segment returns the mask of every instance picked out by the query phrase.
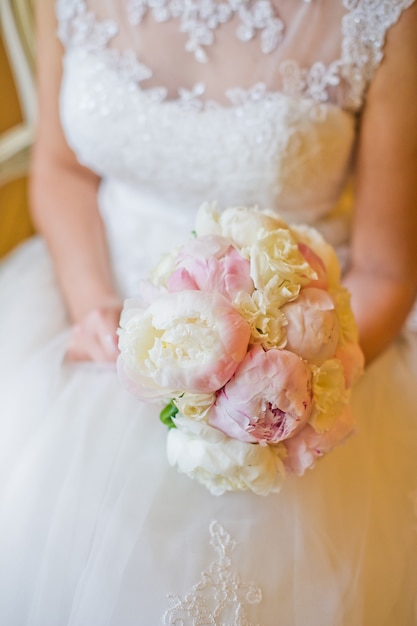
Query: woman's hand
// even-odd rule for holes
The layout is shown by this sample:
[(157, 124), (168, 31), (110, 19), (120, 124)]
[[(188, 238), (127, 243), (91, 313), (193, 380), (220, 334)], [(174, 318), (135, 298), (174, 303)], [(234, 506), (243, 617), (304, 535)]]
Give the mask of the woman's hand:
[(93, 309), (81, 319), (78, 323), (74, 325), (67, 353), (67, 360), (73, 362), (85, 361), (104, 362), (115, 362), (119, 353), (117, 345), (118, 341), (116, 332), (119, 325), (119, 321), (122, 308), (122, 303), (119, 301), (111, 304)]

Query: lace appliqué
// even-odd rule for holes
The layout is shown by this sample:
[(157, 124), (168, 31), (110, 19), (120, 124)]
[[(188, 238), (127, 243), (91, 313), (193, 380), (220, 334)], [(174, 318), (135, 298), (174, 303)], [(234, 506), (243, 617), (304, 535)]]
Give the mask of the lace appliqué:
[(217, 553), (217, 558), (206, 571), (202, 573), (200, 579), (183, 598), (171, 594), (168, 596), (173, 606), (163, 614), (163, 624), (170, 626), (178, 625), (185, 626), (207, 626), (211, 624), (215, 626), (225, 626), (229, 624), (236, 626), (261, 626), (250, 623), (246, 609), (250, 605), (260, 604), (262, 597), (261, 589), (252, 583), (243, 583), (239, 574), (233, 571), (232, 566), (231, 554), (236, 545), (236, 541), (229, 534), (218, 522), (214, 521), (210, 524), (211, 545)]
[(284, 94), (298, 98), (310, 98), (316, 105), (312, 112), (314, 119), (323, 119), (325, 116), (325, 109), (322, 105), (329, 100), (328, 87), (339, 85), (340, 81), (340, 62), (336, 61), (327, 66), (321, 62), (314, 63), (309, 69), (301, 68), (299, 64), (295, 61), (285, 61), (280, 64), (279, 69), (283, 82), (282, 90)]
[[(308, 92), (308, 87), (304, 82), (298, 86), (298, 89), (287, 93), (286, 91), (268, 91), (265, 83), (259, 82), (248, 89), (238, 88), (233, 88), (226, 90), (225, 95), (227, 100), (233, 108), (237, 117), (243, 116), (243, 111), (246, 106), (255, 103), (262, 102), (267, 106), (282, 99), (283, 94), (304, 97), (311, 100), (311, 105), (308, 109), (309, 118), (318, 122), (324, 120), (327, 112), (323, 106), (324, 99), (320, 91), (321, 98), (317, 98)], [(189, 90), (181, 88), (178, 91), (178, 98), (174, 101), (180, 108), (192, 111), (198, 111), (218, 109), (223, 108), (221, 104), (213, 100), (208, 99), (204, 100), (205, 90), (205, 84), (201, 82), (196, 84)], [(167, 92), (162, 88), (155, 88), (153, 89), (147, 89), (141, 93), (149, 96), (154, 102), (166, 100)]]
[(328, 95), (327, 90), (329, 86), (334, 86), (338, 85), (340, 81), (339, 70), (339, 61), (334, 62), (328, 66), (320, 62), (316, 62), (308, 69), (303, 69), (296, 61), (285, 61), (280, 64), (279, 70), (283, 80), (283, 89), (284, 93), (298, 97), (305, 96), (309, 97), (318, 102), (324, 102), (328, 100)]
[[(268, 91), (264, 83), (258, 83), (249, 89), (235, 88), (227, 90), (225, 95), (235, 109), (237, 115), (243, 114), (243, 108), (250, 103), (263, 102), (267, 105), (278, 102), (283, 96), (283, 94), (297, 96), (309, 96), (305, 88), (304, 83), (299, 85), (297, 90), (286, 92), (284, 88), (282, 92), (272, 91)], [(311, 96), (311, 105), (308, 109), (308, 114), (311, 119), (318, 122), (324, 120), (326, 115), (326, 111), (322, 104), (321, 100), (317, 101)], [(301, 75), (300, 67), (299, 71)]]
[[(348, 92), (344, 99), (343, 108), (356, 112), (361, 108), (367, 87), (383, 57), (383, 48), (387, 31), (399, 18), (403, 10), (412, 5), (415, 0), (342, 0), (347, 12), (342, 21), (342, 58), (327, 65), (318, 61), (308, 68), (304, 68), (295, 60), (283, 61), (278, 68), (283, 80), (281, 93), (298, 98), (311, 99), (316, 105), (312, 116), (317, 119), (325, 116), (325, 108), (319, 105), (329, 101), (329, 88), (338, 85), (342, 79), (348, 84)], [(283, 37), (284, 25), (272, 7), (271, 0), (226, 0), (222, 1), (210, 0), (126, 0), (131, 24), (138, 24), (147, 12), (151, 10), (155, 19), (160, 22), (179, 17), (181, 30), (188, 34), (187, 49), (194, 53), (198, 61), (207, 62), (207, 55), (204, 48), (214, 43), (214, 30), (226, 22), (236, 13), (241, 20), (236, 35), (243, 41), (249, 41), (260, 31), (261, 46), (265, 54), (274, 50)], [(152, 102), (160, 102), (167, 99), (169, 91), (163, 86), (141, 89), (141, 82), (152, 77), (152, 70), (138, 60), (134, 50), (119, 52), (108, 48), (108, 42), (118, 33), (118, 24), (111, 20), (98, 21), (93, 12), (88, 10), (86, 0), (57, 0), (56, 7), (59, 26), (58, 34), (64, 45), (83, 48), (88, 51), (100, 52), (105, 58), (106, 64), (120, 75), (132, 88), (140, 88)], [(189, 109), (200, 110), (217, 106), (213, 101), (204, 101), (205, 87), (200, 81), (190, 89), (178, 89), (177, 103)], [(264, 84), (260, 83), (245, 91), (247, 99), (253, 100), (252, 95), (261, 91), (269, 101), (274, 92), (268, 92)], [(229, 94), (244, 90), (230, 89), (225, 96), (233, 103), (234, 95), (231, 99)]]
[(229, 21), (236, 13), (241, 22), (237, 29), (237, 37), (242, 41), (250, 41), (260, 31), (261, 49), (265, 54), (272, 52), (282, 40), (284, 31), (284, 24), (277, 14), (270, 0), (258, 0), (254, 3), (250, 0), (225, 0), (221, 3), (214, 0), (130, 0), (128, 4), (128, 13), (130, 21), (133, 25), (139, 24), (149, 9), (157, 22), (164, 22), (174, 18), (179, 18), (181, 31), (186, 33), (188, 37), (185, 47), (187, 51), (194, 53), (197, 62), (205, 63), (208, 59), (204, 48), (214, 44), (214, 32), (220, 25)]
[(343, 4), (350, 11), (343, 17), (342, 28), (343, 39), (342, 44), (342, 68), (341, 73), (350, 85), (350, 92), (345, 106), (354, 110), (360, 110), (367, 87), (383, 57), (383, 50), (386, 34), (389, 28), (397, 22), (402, 12), (413, 4), (414, 0), (343, 0)]
[[(187, 27), (204, 37), (207, 45), (214, 42), (213, 32), (210, 36), (205, 29), (212, 30), (232, 17), (233, 11), (238, 12), (242, 23), (238, 28), (238, 37), (245, 42), (254, 37), (257, 30), (261, 31), (262, 47), (265, 53), (272, 51), (278, 43), (284, 28), (283, 23), (275, 18), (270, 0), (259, 0), (251, 5), (251, 0), (229, 0), (225, 3), (217, 3), (213, 0), (129, 0), (128, 8), (130, 21), (135, 24), (139, 23), (148, 10), (152, 10), (155, 19), (161, 22), (179, 16), (185, 21), (185, 11), (193, 11), (193, 19), (187, 20)], [(98, 52), (105, 57), (105, 63), (133, 88), (140, 88), (152, 102), (161, 102), (167, 99), (168, 91), (164, 86), (142, 89), (140, 84), (154, 75), (151, 68), (141, 62), (133, 50), (121, 51), (108, 47), (109, 42), (118, 32), (118, 25), (110, 20), (98, 21), (93, 12), (89, 11), (85, 0), (57, 0), (58, 34), (65, 46), (81, 47), (86, 50)], [(280, 64), (278, 69), (283, 79), (283, 89), (279, 92), (268, 91), (264, 83), (258, 83), (247, 89), (231, 88), (226, 93), (226, 99), (233, 105), (237, 99), (242, 105), (242, 100), (254, 102), (263, 99), (270, 101), (275, 95), (279, 96), (283, 93), (297, 98), (309, 98), (318, 104), (328, 101), (327, 87), (339, 83), (339, 65), (337, 61), (328, 67), (318, 61), (309, 68), (303, 68), (295, 61), (285, 61)], [(176, 102), (186, 109), (200, 110), (219, 107), (217, 102), (204, 100), (205, 84), (198, 81), (191, 89), (179, 88)], [(318, 106), (311, 114), (315, 118), (323, 117)], [(198, 16), (204, 16), (206, 23), (196, 26)], [(192, 48), (197, 56), (201, 56), (193, 43)], [(200, 53), (208, 59), (203, 49)], [(181, 29), (185, 28), (181, 20)]]
[(86, 4), (84, 0), (58, 0), (56, 3), (56, 12), (58, 24), (58, 36), (65, 46), (74, 45), (74, 46), (81, 45), (87, 49), (99, 49), (104, 48), (108, 43), (118, 32), (118, 26), (111, 20), (107, 20), (98, 22), (93, 12), (87, 10)]

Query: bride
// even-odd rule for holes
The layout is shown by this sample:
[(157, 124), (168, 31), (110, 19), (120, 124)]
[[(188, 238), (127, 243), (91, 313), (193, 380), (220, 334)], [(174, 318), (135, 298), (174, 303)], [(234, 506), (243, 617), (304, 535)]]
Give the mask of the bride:
[[(417, 537), (414, 510), (417, 493), (417, 325), (410, 314), (417, 291), (417, 112), (417, 4), (410, 0), (157, 0), (60, 0), (37, 2), (39, 119), (31, 171), (31, 207), (39, 235), (15, 251), (0, 267), (0, 623), (5, 626), (208, 626), (411, 626), (417, 623)], [(262, 497), (247, 492), (216, 496), (167, 465), (165, 450), (166, 432), (152, 406), (142, 405), (123, 389), (113, 367), (118, 353), (116, 331), (124, 297), (139, 294), (140, 280), (163, 254), (184, 241), (193, 226), (196, 210), (203, 201), (216, 201), (219, 208), (257, 205), (277, 211), (286, 221), (313, 225), (336, 247), (352, 299), (368, 368), (351, 397), (357, 420), (356, 434), (302, 477), (288, 476), (280, 493)]]

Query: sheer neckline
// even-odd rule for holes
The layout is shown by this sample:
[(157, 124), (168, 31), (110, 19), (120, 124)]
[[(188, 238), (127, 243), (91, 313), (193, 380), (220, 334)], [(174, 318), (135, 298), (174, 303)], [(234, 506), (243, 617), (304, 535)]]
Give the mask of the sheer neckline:
[[(126, 0), (121, 4), (109, 2), (104, 6), (94, 0), (57, 0), (58, 34), (65, 46), (82, 48), (86, 53), (94, 53), (134, 89), (144, 92), (154, 101), (176, 101), (182, 106), (198, 110), (220, 106), (231, 106), (264, 98), (270, 101), (281, 94), (311, 100), (318, 105), (331, 102), (342, 108), (355, 112), (361, 108), (368, 84), (382, 59), (386, 32), (389, 26), (397, 21), (403, 9), (411, 5), (414, 0), (343, 0), (331, 6), (336, 20), (330, 32), (339, 34), (329, 55), (320, 54), (321, 48), (311, 52), (308, 58), (296, 58), (289, 55), (272, 62), (261, 62), (262, 57), (273, 57), (279, 47), (286, 45), (285, 36), (292, 25), (282, 18), (283, 7), (296, 6), (293, 1), (284, 0), (278, 10), (271, 0), (181, 0)], [(171, 71), (160, 73), (143, 51), (135, 49), (145, 36), (152, 20), (158, 29), (173, 23), (176, 30), (175, 44), (183, 46), (184, 55), (177, 64), (183, 68), (192, 57), (202, 69), (185, 72), (185, 79), (170, 82)], [(216, 42), (227, 27), (229, 40), (233, 39), (253, 47), (246, 56), (250, 59), (256, 55), (253, 43), (261, 55), (252, 66), (253, 81), (241, 72), (242, 81), (223, 86), (213, 97), (213, 76), (220, 74), (227, 59), (215, 55)], [(321, 20), (324, 15), (324, 8), (319, 13), (319, 4), (306, 0), (297, 1), (297, 20), (309, 18), (312, 6)], [(214, 64), (207, 54), (213, 51), (217, 69), (207, 79), (200, 77), (204, 67)], [(172, 35), (173, 28), (162, 32)], [(242, 63), (239, 52), (235, 58)], [(172, 54), (178, 54), (178, 47)]]
[[(285, 36), (285, 23), (281, 17), (277, 7), (271, 0), (224, 0), (220, 2), (213, 0), (192, 1), (188, 0), (127, 0), (127, 12), (130, 24), (136, 26), (142, 22), (149, 11), (156, 22), (164, 22), (174, 19), (178, 19), (181, 32), (187, 35), (185, 50), (194, 54), (196, 61), (203, 63), (209, 62), (205, 48), (213, 45), (215, 40), (215, 31), (224, 24), (228, 22), (236, 15), (239, 21), (235, 31), (236, 37), (243, 42), (250, 41), (259, 35), (261, 52), (267, 55), (275, 50)], [(303, 0), (305, 4), (310, 4), (312, 0)]]

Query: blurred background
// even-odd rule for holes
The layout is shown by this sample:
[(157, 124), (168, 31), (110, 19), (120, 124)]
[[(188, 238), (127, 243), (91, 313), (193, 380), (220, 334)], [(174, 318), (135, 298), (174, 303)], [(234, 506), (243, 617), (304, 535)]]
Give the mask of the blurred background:
[(36, 110), (34, 79), (34, 36), (33, 9), (31, 0), (0, 0), (0, 256), (4, 256), (20, 242), (33, 234), (33, 228), (29, 217), (27, 191), (27, 176)]

